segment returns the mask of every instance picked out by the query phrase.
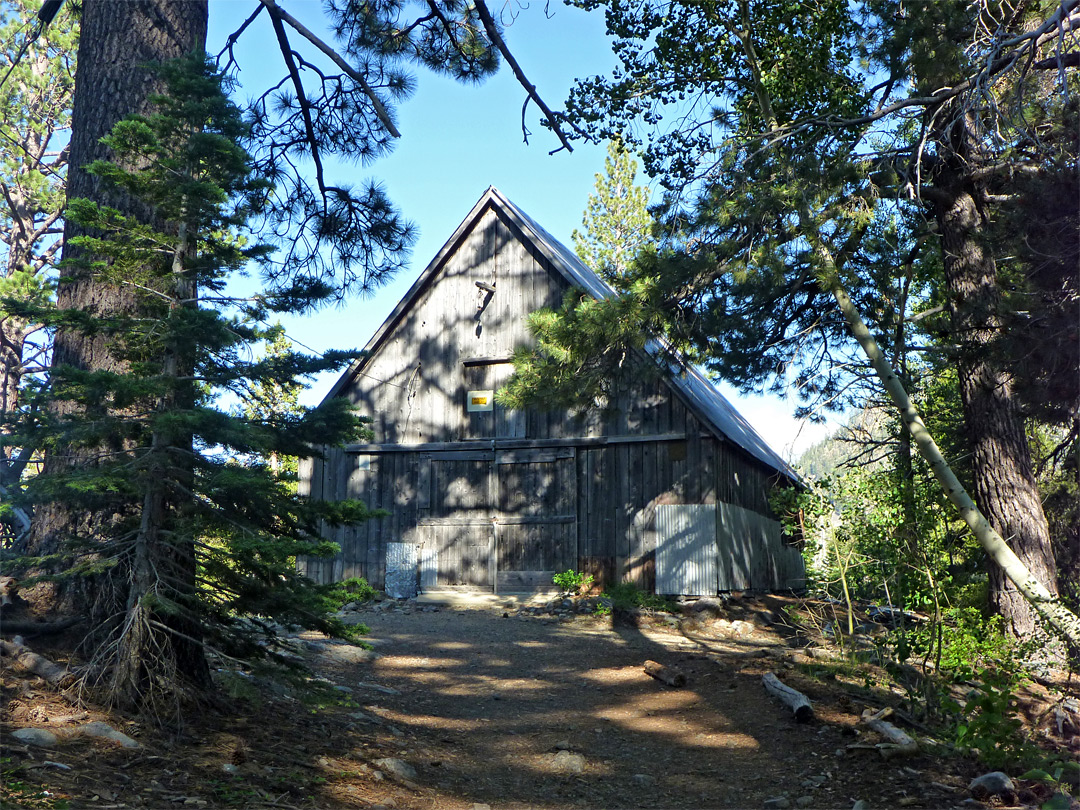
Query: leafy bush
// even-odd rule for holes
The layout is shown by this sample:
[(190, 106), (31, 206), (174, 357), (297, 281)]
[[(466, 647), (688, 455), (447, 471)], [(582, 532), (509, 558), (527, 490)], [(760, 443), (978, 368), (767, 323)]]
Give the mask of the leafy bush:
[(369, 584), (364, 577), (353, 577), (334, 584), (329, 594), (329, 598), (336, 604), (336, 608), (339, 609), (349, 602), (367, 602), (372, 600), (380, 593)]
[(594, 580), (592, 575), (570, 569), (569, 570), (553, 575), (553, 583), (560, 588), (561, 592), (573, 594), (582, 593), (590, 588)]
[(626, 582), (613, 585), (605, 590), (604, 595), (612, 600), (614, 608), (626, 610), (626, 609), (643, 608), (671, 612), (675, 612), (674, 603), (669, 599), (659, 595), (645, 593), (633, 583)]
[(989, 768), (1001, 769), (1042, 764), (1045, 759), (1045, 754), (1022, 734), (1023, 724), (1018, 715), (1015, 691), (1021, 682), (1015, 673), (994, 668), (985, 668), (975, 673), (973, 687), (968, 693), (962, 706), (952, 699), (945, 699), (945, 709), (953, 709), (956, 720), (954, 742), (959, 751), (975, 753)]

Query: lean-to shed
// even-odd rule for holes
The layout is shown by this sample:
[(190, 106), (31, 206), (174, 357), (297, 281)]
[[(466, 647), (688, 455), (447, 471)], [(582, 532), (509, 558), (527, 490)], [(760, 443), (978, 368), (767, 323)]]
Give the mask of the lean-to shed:
[(336, 559), (300, 561), (305, 573), (325, 583), (357, 575), (402, 596), (419, 589), (468, 588), (504, 592), (551, 586), (552, 574), (571, 568), (591, 572), (601, 582), (630, 581), (649, 592), (694, 595), (749, 589), (774, 590), (801, 587), (805, 575), (801, 555), (783, 537), (769, 507), (769, 491), (798, 477), (703, 376), (689, 365), (668, 375), (634, 382), (607, 411), (582, 417), (559, 411), (509, 411), (494, 402), (493, 394), (512, 373), (511, 352), (531, 340), (525, 317), (540, 307), (557, 307), (567, 289), (578, 288), (598, 297), (612, 294), (610, 288), (569, 251), (493, 187), (485, 193), (366, 346), (366, 354), (342, 375), (327, 397), (346, 397), (373, 420), (374, 442), (328, 450), (325, 458), (301, 461), (300, 491), (326, 499), (358, 498), (391, 514), (358, 526), (326, 532), (342, 549)]

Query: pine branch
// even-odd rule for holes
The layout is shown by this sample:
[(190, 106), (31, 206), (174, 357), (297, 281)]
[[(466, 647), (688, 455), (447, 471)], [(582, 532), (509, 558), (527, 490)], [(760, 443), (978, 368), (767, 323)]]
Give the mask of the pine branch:
[(394, 124), (385, 107), (363, 75), (349, 64), (335, 49), (321, 40), (289, 13), (280, 8), (274, 0), (259, 0), (270, 12), (273, 19), (285, 22), (332, 60), (344, 73), (357, 82), (373, 104), (376, 114), (386, 130), (392, 137), (399, 138), (401, 134)]
[(283, 58), (287, 66), (296, 93), (306, 132), (311, 155), (316, 171), (316, 180), (322, 196), (324, 210), (326, 206), (326, 189), (318, 139), (315, 133), (310, 107), (286, 32), (281, 20), (276, 15), (271, 15), (272, 22)]

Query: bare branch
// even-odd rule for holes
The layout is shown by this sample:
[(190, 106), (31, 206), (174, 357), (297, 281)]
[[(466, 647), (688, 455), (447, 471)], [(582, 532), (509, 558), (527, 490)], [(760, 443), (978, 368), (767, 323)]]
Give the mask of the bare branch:
[(259, 4), (253, 13), (242, 23), (240, 27), (229, 35), (225, 45), (217, 55), (216, 59), (220, 60), (223, 54), (227, 51), (229, 52), (229, 61), (227, 64), (235, 64), (235, 59), (233, 55), (233, 48), (238, 39), (248, 27), (252, 24), (262, 11), (265, 6)]
[[(573, 148), (560, 126), (561, 119), (552, 111), (539, 95), (534, 85), (530, 83), (502, 37), (494, 20), (483, 0), (476, 0), (475, 7), (489, 37), (511, 69), (519, 83), (526, 91), (529, 98), (539, 107), (546, 117), (550, 127), (559, 139), (564, 149), (571, 152)], [(525, 130), (526, 144), (528, 131)], [(561, 150), (554, 150), (553, 153)]]

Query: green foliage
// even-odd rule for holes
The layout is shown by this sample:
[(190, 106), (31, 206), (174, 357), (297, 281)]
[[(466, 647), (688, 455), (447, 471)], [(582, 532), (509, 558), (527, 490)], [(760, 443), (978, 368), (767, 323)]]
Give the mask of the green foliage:
[(602, 595), (612, 600), (613, 608), (625, 610), (639, 608), (669, 612), (676, 612), (676, 607), (671, 600), (663, 596), (644, 592), (633, 583), (623, 582), (608, 586)]
[(994, 673), (988, 671), (972, 690), (962, 709), (967, 719), (956, 726), (956, 745), (962, 749), (972, 749), (990, 767), (998, 769), (1010, 766), (1018, 754), (1013, 744), (1021, 728), (1021, 721), (1015, 716), (1014, 696), (1005, 681)]
[(584, 233), (575, 229), (571, 235), (575, 251), (583, 263), (618, 289), (622, 283), (622, 278), (635, 257), (651, 240), (652, 220), (648, 211), (649, 189), (635, 185), (637, 162), (619, 141), (610, 141), (603, 175), (597, 174), (594, 193), (589, 196), (582, 222)]
[(528, 325), (535, 338), (535, 348), (519, 348), (513, 353), (514, 375), (496, 395), (497, 401), (508, 408), (521, 409), (531, 405), (543, 408), (568, 407), (586, 410), (606, 406), (629, 378), (658, 373), (656, 367), (647, 357), (645, 350), (651, 334), (660, 334), (660, 327), (649, 332), (648, 323), (658, 327), (659, 312), (650, 308), (646, 291), (647, 282), (638, 281), (621, 297), (598, 300), (584, 292), (568, 291), (559, 310), (540, 309), (529, 316)]
[[(243, 395), (243, 413), (251, 422), (270, 425), (279, 424), (301, 416), (304, 412), (299, 403), (299, 397), (302, 386), (299, 381), (259, 376)], [(261, 362), (269, 368), (279, 362), (287, 368), (292, 354), (292, 344), (279, 324), (272, 328), (264, 343), (266, 348)], [(275, 471), (279, 470), (294, 476), (298, 474), (298, 459), (293, 456), (283, 457), (272, 451), (264, 460)]]
[(586, 592), (592, 585), (594, 579), (592, 575), (570, 569), (564, 572), (556, 573), (553, 577), (553, 582), (559, 589), (565, 593), (575, 594)]
[[(60, 247), (67, 159), (65, 143), (69, 136), (78, 26), (71, 4), (64, 5), (52, 25), (35, 38), (36, 22), (29, 22), (41, 6), (40, 0), (9, 0), (0, 5), (0, 74), (5, 77), (0, 89), (0, 184), (4, 191), (0, 205), (0, 418), (35, 419), (41, 405), (36, 393), (42, 387), (50, 334), (24, 310), (44, 306), (54, 293), (55, 261)], [(0, 488), (18, 490), (22, 476), (37, 458), (34, 447), (22, 445), (0, 430)], [(18, 536), (25, 521), (0, 514), (0, 537)]]
[[(269, 412), (224, 410), (224, 397), (244, 398), (252, 392), (294, 392), (300, 379), (348, 363), (354, 353), (334, 352), (314, 358), (278, 345), (271, 355), (251, 361), (252, 347), (280, 338), (280, 329), (260, 326), (275, 297), (231, 298), (225, 290), (230, 278), (271, 253), (268, 247), (245, 238), (247, 217), (265, 200), (266, 182), (252, 176), (250, 158), (238, 144), (249, 132), (222, 88), (223, 78), (210, 63), (196, 58), (159, 68), (170, 93), (154, 99), (157, 111), (120, 122), (106, 141), (119, 163), (96, 162), (89, 168), (106, 184), (123, 189), (157, 213), (149, 224), (88, 200), (71, 200), (67, 216), (84, 227), (81, 258), (64, 266), (65, 274), (92, 277), (102, 294), (124, 295), (131, 307), (105, 319), (72, 310), (39, 309), (39, 321), (85, 336), (106, 335), (120, 368), (91, 371), (58, 365), (52, 372), (51, 397), (64, 404), (39, 422), (15, 424), (30, 440), (60, 456), (75, 454), (80, 466), (55, 465), (29, 482), (26, 500), (39, 506), (60, 500), (92, 517), (62, 546), (69, 574), (92, 575), (99, 597), (91, 620), (99, 652), (94, 671), (114, 699), (152, 709), (145, 701), (201, 680), (196, 657), (171, 660), (161, 650), (180, 650), (187, 644), (250, 661), (292, 662), (275, 644), (281, 626), (299, 626), (350, 639), (360, 632), (335, 618), (339, 593), (297, 573), (297, 557), (334, 555), (338, 547), (319, 538), (327, 527), (356, 524), (374, 514), (358, 501), (318, 502), (297, 495), (294, 474), (269, 458), (318, 455), (320, 446), (337, 445), (366, 436), (364, 422), (342, 400), (314, 410), (294, 406)], [(320, 300), (289, 301), (293, 308), (313, 308)]]
[(331, 585), (331, 598), (335, 604), (337, 609), (350, 602), (367, 602), (372, 600), (380, 593), (370, 585), (364, 577), (352, 577)]

